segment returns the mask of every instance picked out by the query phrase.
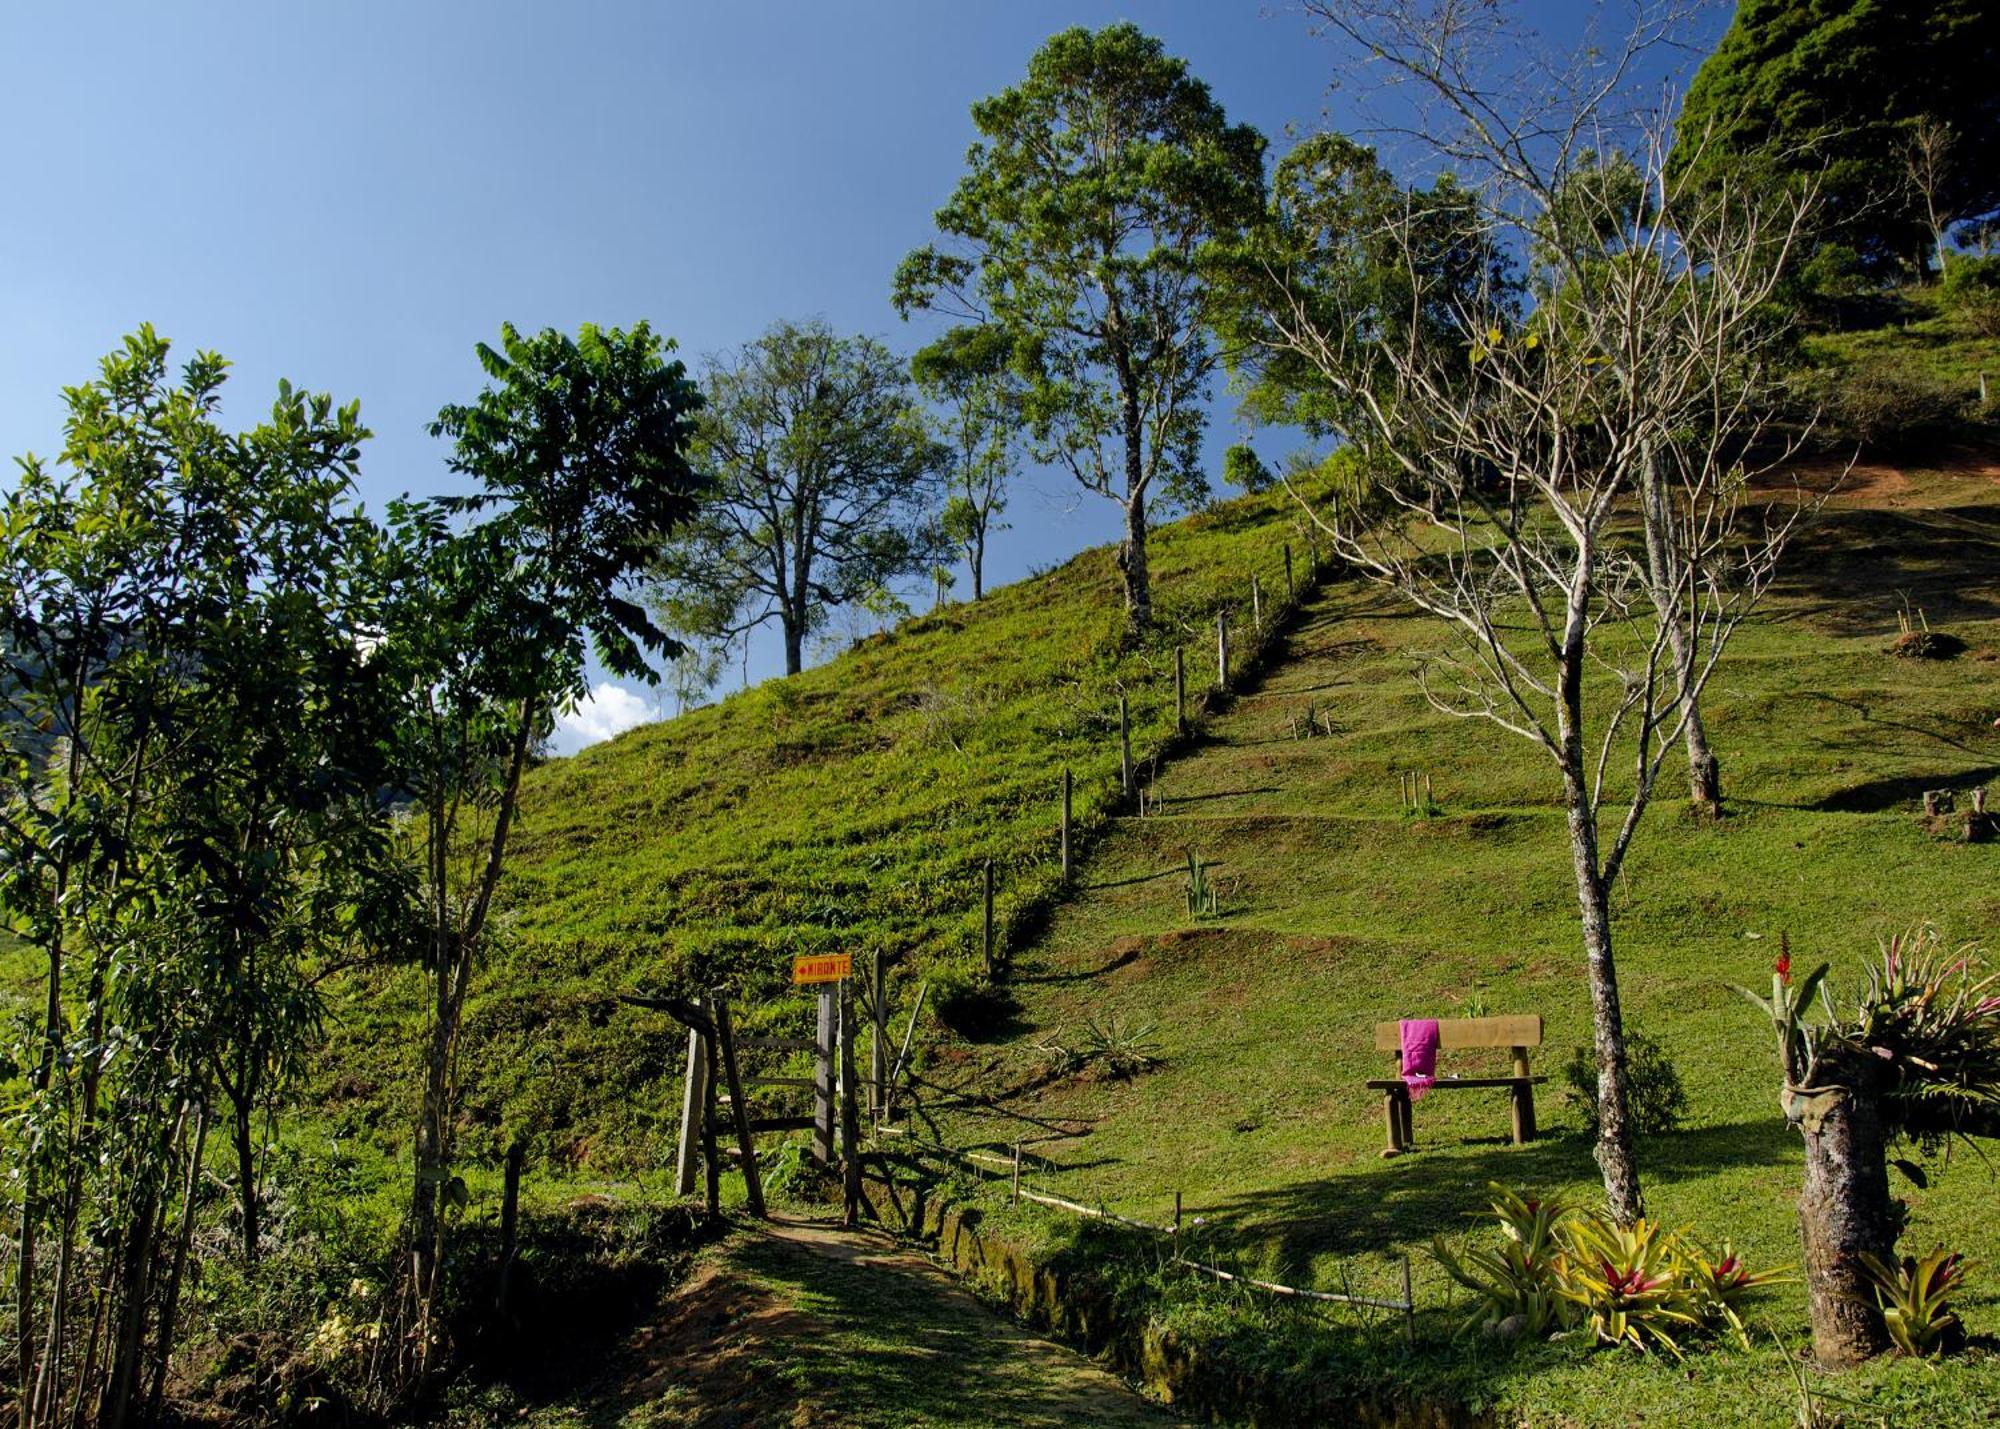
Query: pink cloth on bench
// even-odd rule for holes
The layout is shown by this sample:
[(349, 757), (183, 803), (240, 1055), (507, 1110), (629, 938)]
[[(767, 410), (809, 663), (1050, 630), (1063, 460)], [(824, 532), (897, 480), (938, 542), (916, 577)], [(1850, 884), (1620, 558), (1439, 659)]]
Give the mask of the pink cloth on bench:
[(1439, 1022), (1435, 1019), (1415, 1019), (1400, 1021), (1401, 1071), (1411, 1102), (1421, 1099), (1434, 1084), (1436, 1061), (1440, 1039)]

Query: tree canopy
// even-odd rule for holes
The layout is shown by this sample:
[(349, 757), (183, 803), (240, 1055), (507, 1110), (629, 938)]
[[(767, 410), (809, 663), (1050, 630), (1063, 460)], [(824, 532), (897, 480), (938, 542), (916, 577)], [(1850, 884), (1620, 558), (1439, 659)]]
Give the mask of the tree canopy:
[(2000, 213), (2000, 24), (2000, 7), (1978, 0), (1742, 0), (1731, 26), (1690, 84), (1680, 120), (1674, 163), (1700, 177), (1750, 163), (1782, 179), (1819, 181), (1825, 237), (1850, 247), (1879, 272), (1912, 262), (1921, 270), (1932, 241), (1924, 194), (1912, 175), (1912, 148), (1923, 120), (1942, 124), (1949, 139), (1937, 198), (1952, 222), (1981, 222)]
[(707, 403), (697, 435), (696, 457), (720, 482), (716, 495), (681, 535), (658, 546), (652, 556), (657, 606), (675, 628), (711, 641), (731, 640), (775, 619), (782, 630), (788, 675), (802, 669), (805, 640), (833, 609), (874, 598), (893, 581), (927, 570), (935, 551), (934, 485), (945, 456), (929, 434), (919, 399), (902, 362), (872, 337), (841, 337), (822, 321), (778, 323), (734, 353), (709, 360), (704, 376)]
[(1084, 487), (1122, 503), (1126, 530), (1120, 553), (1128, 617), (1136, 627), (1150, 622), (1152, 598), (1146, 558), (1147, 499), (1157, 482), (1171, 498), (1192, 502), (1207, 492), (1200, 459), (1205, 417), (1200, 404), (1215, 366), (1208, 287), (1198, 259), (1207, 244), (1256, 222), (1261, 211), (1263, 139), (1251, 126), (1231, 124), (1207, 88), (1157, 41), (1127, 22), (1094, 32), (1078, 27), (1055, 35), (1032, 57), (1025, 81), (972, 106), (980, 140), (967, 153), (967, 171), (935, 222), (951, 246), (919, 248), (898, 265), (893, 292), (899, 312), (927, 309), (993, 324), (1009, 337), (1026, 382), (1023, 405), (1039, 458), (1065, 467)]

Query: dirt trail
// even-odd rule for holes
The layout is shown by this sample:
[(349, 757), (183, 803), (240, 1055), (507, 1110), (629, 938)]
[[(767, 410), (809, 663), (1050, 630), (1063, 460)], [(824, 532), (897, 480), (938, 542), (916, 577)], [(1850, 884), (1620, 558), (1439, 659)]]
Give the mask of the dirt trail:
[(1172, 1421), (1101, 1368), (991, 1312), (941, 1270), (876, 1231), (847, 1232), (821, 1223), (781, 1220), (733, 1236), (710, 1253), (651, 1321), (626, 1341), (600, 1382), (564, 1406), (547, 1406), (537, 1423), (628, 1429), (725, 1429), (730, 1426), (1156, 1425)]

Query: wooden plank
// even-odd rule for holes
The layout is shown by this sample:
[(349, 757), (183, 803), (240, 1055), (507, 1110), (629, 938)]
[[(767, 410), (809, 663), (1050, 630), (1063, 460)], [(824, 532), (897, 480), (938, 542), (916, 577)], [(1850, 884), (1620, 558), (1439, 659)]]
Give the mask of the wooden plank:
[(760, 1219), (765, 1216), (762, 1188), (746, 1113), (743, 1086), (739, 1074), (731, 1031), (730, 1014), (727, 999), (717, 990), (710, 998), (724, 1072), (731, 1099), (733, 1121), (742, 1158), (742, 1171), (746, 1186), (746, 1200), (752, 1215)]
[(692, 1194), (695, 1189), (696, 1164), (701, 1143), (701, 1122), (707, 1103), (707, 1055), (702, 1036), (697, 1030), (689, 1028), (682, 1119), (676, 1166), (676, 1194), (684, 1196)]
[[(1529, 1047), (1543, 1045), (1543, 1019), (1539, 1014), (1498, 1016), (1473, 1019), (1438, 1019), (1441, 1050), (1499, 1047)], [(1382, 1052), (1398, 1052), (1401, 1046), (1399, 1021), (1377, 1022), (1375, 1029), (1375, 1048)]]
[[(1525, 1078), (1510, 1077), (1476, 1078), (1439, 1077), (1429, 1089), (1435, 1091), (1457, 1089), (1496, 1089), (1544, 1083), (1547, 1079), (1544, 1075)], [(1407, 1083), (1401, 1078), (1371, 1079), (1364, 1084), (1370, 1089), (1389, 1090), (1406, 1087)]]

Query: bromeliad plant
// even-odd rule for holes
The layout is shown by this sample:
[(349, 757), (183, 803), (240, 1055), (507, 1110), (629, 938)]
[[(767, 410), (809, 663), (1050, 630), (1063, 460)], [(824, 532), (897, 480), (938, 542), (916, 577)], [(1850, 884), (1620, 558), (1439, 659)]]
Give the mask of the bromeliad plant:
[(1476, 1301), (1461, 1323), (1462, 1330), (1538, 1336), (1587, 1325), (1595, 1344), (1682, 1355), (1682, 1341), (1692, 1335), (1724, 1335), (1747, 1348), (1749, 1339), (1739, 1309), (1750, 1292), (1784, 1278), (1784, 1270), (1751, 1271), (1726, 1242), (1718, 1256), (1709, 1254), (1685, 1231), (1668, 1230), (1644, 1219), (1624, 1228), (1599, 1211), (1581, 1209), (1558, 1200), (1538, 1201), (1496, 1184), (1491, 1186), (1490, 1214), (1501, 1233), (1500, 1244), (1452, 1252), (1439, 1237), (1431, 1254), (1454, 1281), (1473, 1292)]
[[(1891, 1145), (1902, 1138), (1933, 1151), (1955, 1136), (1991, 1135), (2000, 1129), (2000, 976), (1975, 972), (1975, 948), (1945, 949), (1935, 927), (1924, 925), (1888, 940), (1851, 1002), (1820, 995), (1827, 968), (1818, 967), (1794, 988), (1788, 946), (1780, 952), (1770, 1001), (1738, 988), (1770, 1018), (1778, 1036), (1784, 1113), (1806, 1141), (1806, 1172), (1800, 1210), (1816, 1355), (1829, 1368), (1855, 1364), (1899, 1342), (1869, 1265), (1890, 1265), (1905, 1216), (1889, 1190), (1887, 1170), (1892, 1163), (1921, 1188), (1924, 1174), (1910, 1162), (1889, 1158)], [(1808, 1023), (1817, 1001), (1823, 1016)]]
[(1903, 1353), (1916, 1358), (1931, 1358), (1962, 1337), (1962, 1325), (1948, 1299), (1964, 1286), (1968, 1268), (1962, 1256), (1939, 1248), (1922, 1258), (1907, 1257), (1889, 1264), (1869, 1254), (1862, 1261), (1874, 1285), (1876, 1301), (1891, 1340)]

